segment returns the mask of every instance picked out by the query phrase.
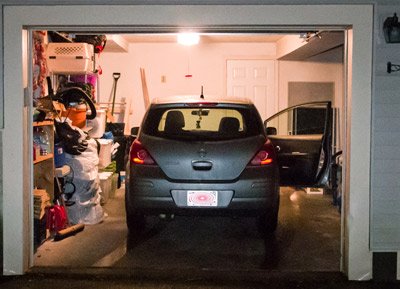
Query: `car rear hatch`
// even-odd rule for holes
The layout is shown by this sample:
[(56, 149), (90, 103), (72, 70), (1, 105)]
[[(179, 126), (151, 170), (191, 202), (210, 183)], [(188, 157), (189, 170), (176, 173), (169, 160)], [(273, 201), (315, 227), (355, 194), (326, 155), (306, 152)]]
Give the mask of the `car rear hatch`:
[(200, 142), (201, 141), (192, 142), (151, 137), (146, 137), (142, 139), (142, 143), (146, 148), (157, 164), (171, 181), (211, 181), (232, 181), (238, 178), (262, 145), (264, 144), (265, 138), (261, 135), (256, 136), (237, 140), (224, 140)]
[(258, 151), (262, 147), (266, 140), (261, 119), (253, 104), (222, 104), (210, 103), (208, 104), (181, 104), (155, 105), (151, 107), (145, 118), (140, 136), (140, 141), (161, 169), (171, 181), (190, 182), (225, 182), (237, 179)]

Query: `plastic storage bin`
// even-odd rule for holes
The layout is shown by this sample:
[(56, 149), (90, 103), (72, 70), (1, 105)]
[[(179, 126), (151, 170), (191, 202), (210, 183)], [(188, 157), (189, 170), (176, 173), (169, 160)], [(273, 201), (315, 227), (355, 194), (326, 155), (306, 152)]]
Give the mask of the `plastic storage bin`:
[(93, 45), (86, 43), (49, 43), (47, 49), (46, 53), (47, 57), (47, 65), (50, 73), (55, 73), (76, 74), (89, 73), (93, 73), (95, 68), (94, 59), (94, 49)]

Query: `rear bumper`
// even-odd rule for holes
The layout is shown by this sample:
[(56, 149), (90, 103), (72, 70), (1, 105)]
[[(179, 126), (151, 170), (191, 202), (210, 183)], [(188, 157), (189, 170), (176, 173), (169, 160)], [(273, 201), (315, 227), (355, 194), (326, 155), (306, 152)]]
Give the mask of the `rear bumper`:
[[(276, 166), (265, 167), (261, 168), (257, 167), (248, 169), (241, 175), (239, 179), (234, 181), (225, 183), (205, 182), (200, 183), (180, 182), (168, 180), (161, 170), (156, 167), (142, 167), (130, 166), (128, 174), (128, 178), (126, 184), (126, 203), (127, 209), (146, 214), (172, 213), (179, 214), (208, 214), (239, 215), (243, 214), (250, 215), (258, 215), (263, 213), (267, 210), (276, 206), (279, 198), (279, 183), (278, 174)], [(218, 191), (218, 207), (188, 207), (185, 200), (186, 192), (190, 190), (207, 191), (209, 190)]]

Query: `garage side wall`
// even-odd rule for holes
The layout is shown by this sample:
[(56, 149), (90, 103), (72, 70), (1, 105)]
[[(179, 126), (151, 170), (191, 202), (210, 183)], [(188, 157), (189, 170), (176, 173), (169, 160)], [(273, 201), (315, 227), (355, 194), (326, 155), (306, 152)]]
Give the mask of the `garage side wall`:
[[(290, 82), (317, 83), (334, 83), (334, 97), (333, 102), (336, 107), (341, 107), (341, 100), (343, 96), (343, 64), (339, 63), (320, 63), (301, 61), (279, 61), (279, 77), (278, 75), (279, 82), (279, 110), (283, 109), (291, 105), (288, 102), (289, 97), (288, 95), (289, 91), (288, 87)], [(301, 73), (297, 72), (301, 71)]]

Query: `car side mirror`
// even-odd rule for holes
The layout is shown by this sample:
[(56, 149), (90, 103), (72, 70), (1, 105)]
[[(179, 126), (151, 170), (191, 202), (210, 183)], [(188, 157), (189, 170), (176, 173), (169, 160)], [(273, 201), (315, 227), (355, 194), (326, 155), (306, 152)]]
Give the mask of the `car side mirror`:
[(274, 127), (267, 127), (266, 130), (266, 134), (269, 135), (277, 135), (277, 129)]
[(131, 135), (135, 136), (136, 137), (137, 136), (139, 131), (139, 127), (132, 127), (131, 130)]

